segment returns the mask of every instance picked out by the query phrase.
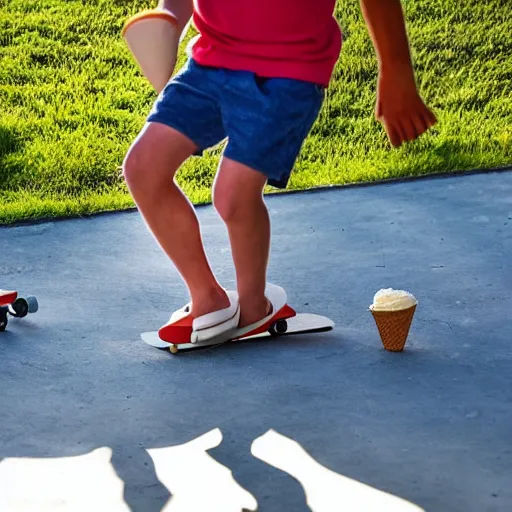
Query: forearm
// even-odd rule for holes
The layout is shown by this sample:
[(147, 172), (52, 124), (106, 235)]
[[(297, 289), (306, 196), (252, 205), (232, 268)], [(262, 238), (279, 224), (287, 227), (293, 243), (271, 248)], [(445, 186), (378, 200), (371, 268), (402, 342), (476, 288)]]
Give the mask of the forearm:
[(379, 68), (382, 73), (389, 73), (399, 72), (402, 74), (409, 73), (413, 80), (414, 76), (412, 65), (404, 17), (400, 0), (360, 0), (361, 8), (364, 17), (377, 54), (379, 64)]
[(180, 34), (187, 24), (190, 19), (192, 15), (193, 9), (193, 0), (159, 0), (158, 7), (169, 11), (173, 13), (176, 17), (178, 21), (178, 26)]

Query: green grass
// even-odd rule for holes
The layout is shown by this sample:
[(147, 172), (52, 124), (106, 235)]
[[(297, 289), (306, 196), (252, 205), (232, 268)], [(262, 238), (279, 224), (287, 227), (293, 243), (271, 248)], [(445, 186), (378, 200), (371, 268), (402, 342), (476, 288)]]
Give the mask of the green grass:
[[(129, 146), (141, 127), (156, 95), (138, 71), (119, 34), (125, 18), (143, 8), (155, 6), (156, 2), (117, 0), (0, 0), (0, 223), (50, 216), (73, 215), (133, 206), (118, 169)], [(337, 14), (345, 34), (344, 48), (322, 111), (297, 164), (289, 188), (300, 189), (319, 185), (348, 183), (453, 170), (496, 167), (512, 163), (512, 37), (509, 24), (512, 14), (511, 0), (467, 0), (404, 0), (416, 74), (422, 95), (438, 116), (439, 124), (428, 135), (397, 150), (390, 148), (383, 130), (373, 117), (377, 69), (374, 53), (356, 0), (339, 0)], [(220, 152), (219, 148), (198, 159), (189, 161), (177, 178), (192, 202), (207, 202)]]

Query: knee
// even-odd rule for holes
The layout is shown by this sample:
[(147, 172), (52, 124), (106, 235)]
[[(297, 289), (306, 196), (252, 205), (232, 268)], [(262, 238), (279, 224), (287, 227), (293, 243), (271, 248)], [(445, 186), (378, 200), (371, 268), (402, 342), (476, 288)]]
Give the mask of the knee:
[(229, 223), (241, 217), (245, 209), (241, 194), (237, 194), (235, 190), (218, 187), (214, 187), (213, 194), (213, 205), (224, 222)]
[(139, 188), (144, 182), (145, 177), (147, 177), (147, 170), (150, 164), (148, 156), (141, 149), (134, 145), (129, 150), (124, 159), (122, 166), (122, 173), (125, 181), (130, 189), (135, 188)]
[(212, 193), (213, 204), (218, 213), (225, 223), (242, 222), (253, 217), (267, 211), (263, 196), (263, 184), (259, 183), (255, 185), (250, 181), (230, 180), (221, 176), (215, 182)]
[(261, 194), (249, 194), (245, 191), (234, 187), (228, 189), (224, 188), (214, 187), (213, 194), (213, 204), (216, 210), (224, 222), (228, 224), (243, 222), (254, 217), (254, 215), (262, 211), (267, 211)]
[(149, 151), (142, 147), (135, 146), (128, 151), (123, 162), (122, 169), (122, 173), (125, 181), (131, 193), (138, 195), (146, 193), (154, 194), (157, 190), (167, 190), (169, 186), (173, 185), (176, 169), (171, 166), (167, 166), (154, 152)]

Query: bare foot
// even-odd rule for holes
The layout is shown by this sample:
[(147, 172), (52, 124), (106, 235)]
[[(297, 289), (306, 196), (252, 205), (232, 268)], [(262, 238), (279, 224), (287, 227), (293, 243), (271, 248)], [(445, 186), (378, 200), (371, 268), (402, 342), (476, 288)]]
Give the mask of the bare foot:
[(239, 327), (242, 328), (252, 324), (261, 320), (272, 312), (272, 305), (265, 296), (263, 298), (257, 301), (251, 300), (250, 302), (240, 300), (241, 314), (239, 323)]
[(197, 318), (206, 314), (221, 310), (229, 307), (230, 303), (229, 299), (225, 291), (221, 288), (208, 291), (200, 296), (194, 296), (192, 300), (192, 308), (191, 313), (194, 318)]

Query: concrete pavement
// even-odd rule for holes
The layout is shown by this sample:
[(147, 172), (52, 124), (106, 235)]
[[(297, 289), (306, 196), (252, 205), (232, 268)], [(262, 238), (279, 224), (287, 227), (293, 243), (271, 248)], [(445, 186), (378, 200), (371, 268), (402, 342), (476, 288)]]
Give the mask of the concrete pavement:
[[(0, 338), (0, 510), (242, 510), (281, 511), (371, 510), (421, 510), (455, 512), (508, 511), (512, 509), (512, 266), (512, 172), (496, 173), (268, 197), (274, 229), (269, 280), (285, 287), (295, 309), (327, 315), (338, 323), (334, 332), (239, 344), (173, 356), (140, 343), (139, 332), (156, 329), (188, 298), (179, 276), (158, 248), (136, 212), (0, 229), (0, 286), (39, 296), (40, 312), (24, 320), (12, 320)], [(416, 295), (420, 302), (404, 354), (384, 352), (368, 308), (375, 292), (382, 287), (405, 288)], [(211, 207), (198, 208), (208, 254), (222, 284), (233, 287), (234, 276), (225, 229)]]

